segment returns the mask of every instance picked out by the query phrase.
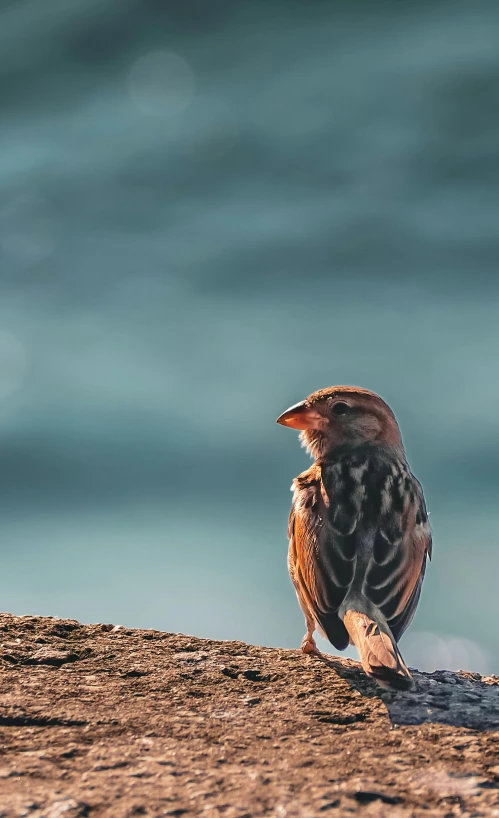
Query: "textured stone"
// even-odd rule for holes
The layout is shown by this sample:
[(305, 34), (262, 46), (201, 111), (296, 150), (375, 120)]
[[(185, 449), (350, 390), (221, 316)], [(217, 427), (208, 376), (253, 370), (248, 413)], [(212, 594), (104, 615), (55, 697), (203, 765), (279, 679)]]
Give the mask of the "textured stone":
[(156, 631), (131, 630), (109, 624), (82, 626), (78, 622), (34, 617), (16, 617), (0, 614), (0, 743), (1, 815), (8, 818), (24, 815), (34, 818), (126, 818), (133, 816), (222, 816), (230, 818), (265, 816), (310, 818), (316, 815), (404, 818), (411, 816), (499, 816), (499, 679), (468, 672), (415, 673), (416, 691), (410, 694), (380, 693), (352, 660), (333, 658), (327, 663), (294, 651), (268, 649), (235, 642), (218, 642)]

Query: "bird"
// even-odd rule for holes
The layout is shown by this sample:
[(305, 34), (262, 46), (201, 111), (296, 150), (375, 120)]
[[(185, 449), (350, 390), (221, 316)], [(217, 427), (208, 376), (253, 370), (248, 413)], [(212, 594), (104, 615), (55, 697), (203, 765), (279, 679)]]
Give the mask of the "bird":
[(432, 537), (422, 487), (408, 465), (397, 420), (387, 403), (377, 394), (367, 389), (353, 386), (333, 386), (314, 392), (279, 416), (277, 423), (299, 431), (302, 444), (314, 460), (313, 465), (293, 480), (293, 496), (288, 529), (289, 544), (288, 569), (305, 618), (307, 631), (301, 643), (302, 652), (322, 656), (314, 639), (316, 629), (339, 651), (351, 644), (356, 646), (364, 672), (381, 687), (393, 691), (414, 690), (414, 682), (397, 644), (413, 618), (418, 604), (427, 563), (432, 553)]

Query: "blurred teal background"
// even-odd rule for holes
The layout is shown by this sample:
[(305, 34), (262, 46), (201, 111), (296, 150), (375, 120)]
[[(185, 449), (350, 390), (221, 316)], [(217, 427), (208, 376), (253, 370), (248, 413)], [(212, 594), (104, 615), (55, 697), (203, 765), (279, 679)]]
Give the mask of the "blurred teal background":
[(299, 2), (291, 0), (185, 0), (176, 4), (145, 0), (18, 0), (0, 7), (0, 284), (0, 516), (1, 523), (0, 608), (19, 614), (38, 613), (294, 647), (303, 635), (302, 617), (286, 572), (286, 529), (291, 479), (309, 463), (294, 434), (274, 424), (279, 413), (317, 388), (341, 382), (362, 385), (377, 391), (390, 403), (400, 421), (411, 465), (425, 488), (434, 534), (434, 554), (415, 621), (401, 644), (409, 664), (499, 672), (499, 230), (499, 3), (491, 2)]

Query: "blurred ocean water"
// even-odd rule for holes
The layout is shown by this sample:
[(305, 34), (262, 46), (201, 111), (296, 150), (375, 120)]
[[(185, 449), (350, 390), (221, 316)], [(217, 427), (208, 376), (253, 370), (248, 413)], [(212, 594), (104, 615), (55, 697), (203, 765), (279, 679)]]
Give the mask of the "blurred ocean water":
[(362, 384), (382, 394), (399, 418), (411, 465), (425, 488), (436, 543), (418, 614), (402, 645), (409, 665), (463, 667), (499, 673), (497, 578), (499, 574), (499, 299), (497, 206), (499, 175), (499, 5), (489, 2), (354, 3), (253, 1), (204, 3), (187, 0), (174, 10), (151, 0), (19, 0), (0, 7), (0, 70), (3, 77), (0, 125), (0, 468), (1, 492), (0, 608), (17, 613), (43, 613), (292, 647), (299, 645), (304, 626), (286, 571), (286, 529), (291, 479), (309, 463), (293, 434), (275, 425), (276, 415), (314, 389), (335, 383)]

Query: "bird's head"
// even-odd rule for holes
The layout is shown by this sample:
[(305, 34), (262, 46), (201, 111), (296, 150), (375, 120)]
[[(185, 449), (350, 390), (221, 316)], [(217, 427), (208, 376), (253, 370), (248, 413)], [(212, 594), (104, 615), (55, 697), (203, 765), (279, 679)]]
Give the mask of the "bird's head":
[(303, 401), (291, 407), (277, 419), (277, 423), (295, 429), (301, 430), (302, 443), (315, 459), (327, 454), (331, 449), (344, 444), (358, 445), (365, 442), (370, 442), (402, 449), (401, 435), (395, 416), (387, 404), (376, 394), (360, 387), (344, 386), (335, 386), (316, 391)]

